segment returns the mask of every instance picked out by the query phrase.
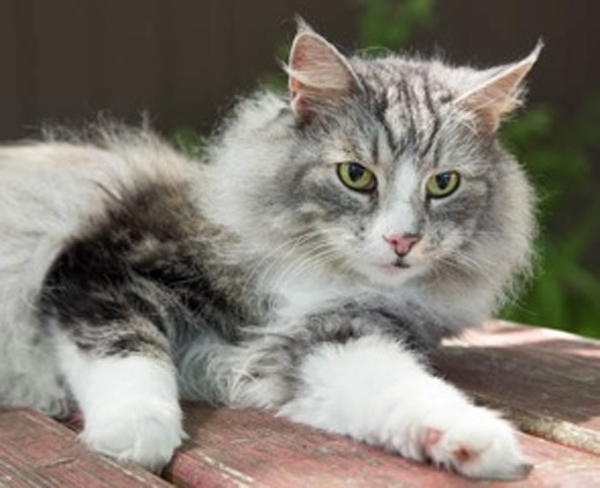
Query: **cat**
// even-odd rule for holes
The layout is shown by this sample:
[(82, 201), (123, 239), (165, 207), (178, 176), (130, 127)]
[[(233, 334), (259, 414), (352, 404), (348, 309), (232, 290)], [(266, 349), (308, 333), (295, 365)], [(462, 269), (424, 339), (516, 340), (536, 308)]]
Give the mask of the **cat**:
[(523, 101), (523, 79), (536, 60), (541, 46), (519, 62), (482, 70), (390, 54), (379, 57), (347, 56), (306, 25), (300, 22), (287, 65), (290, 92), (284, 96), (262, 91), (241, 101), (212, 138), (201, 161), (176, 150), (147, 127), (132, 129), (106, 123), (76, 136), (49, 134), (41, 141), (0, 147), (0, 405), (29, 406), (59, 418), (76, 406), (84, 417), (83, 441), (93, 450), (160, 472), (185, 439), (179, 398), (235, 407), (259, 407), (296, 422), (343, 435), (475, 478), (517, 479), (526, 476), (531, 467), (520, 447), (514, 427), (496, 412), (473, 404), (465, 395), (430, 371), (426, 354), (442, 340), (489, 318), (530, 266), (534, 231), (534, 193), (519, 163), (501, 147), (497, 135), (502, 119)]

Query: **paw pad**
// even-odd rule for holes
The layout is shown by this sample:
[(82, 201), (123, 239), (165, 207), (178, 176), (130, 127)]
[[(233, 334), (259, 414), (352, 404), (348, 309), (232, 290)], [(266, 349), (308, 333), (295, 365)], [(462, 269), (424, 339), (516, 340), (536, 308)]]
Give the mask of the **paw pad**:
[(457, 464), (462, 464), (468, 462), (474, 459), (477, 455), (475, 452), (463, 446), (453, 451), (453, 456)]

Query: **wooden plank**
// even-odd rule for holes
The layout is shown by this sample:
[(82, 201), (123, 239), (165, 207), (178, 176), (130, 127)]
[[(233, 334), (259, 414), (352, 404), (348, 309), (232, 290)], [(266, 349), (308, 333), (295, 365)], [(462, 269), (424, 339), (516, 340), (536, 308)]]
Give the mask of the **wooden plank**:
[[(482, 331), (469, 334), (459, 341), (450, 342), (436, 358), (436, 364), (447, 378), (489, 403), (506, 408), (531, 435), (523, 435), (523, 446), (536, 468), (525, 481), (512, 484), (486, 483), (486, 486), (594, 486), (600, 478), (600, 459), (589, 443), (589, 434), (598, 435), (600, 410), (600, 348), (596, 342), (557, 332), (494, 322)], [(255, 486), (475, 486), (472, 482), (354, 442), (342, 437), (319, 432), (278, 419), (265, 412), (250, 411), (213, 410), (200, 406), (187, 406), (188, 429), (191, 439), (172, 465), (167, 476), (179, 486)], [(552, 440), (573, 445), (588, 452), (553, 443)]]
[(501, 322), (492, 322), (480, 331), (470, 332), (461, 339), (450, 341), (436, 358), (436, 363), (442, 375), (484, 402), (503, 409), (525, 431), (534, 435), (575, 447), (600, 455), (600, 343), (562, 332), (524, 326), (517, 326)]
[(39, 413), (25, 409), (0, 410), (0, 487), (21, 488), (41, 487), (80, 488), (151, 487), (167, 487), (171, 485), (152, 474), (134, 465), (123, 463), (91, 453), (77, 439), (77, 435), (65, 427)]
[[(324, 433), (277, 418), (266, 412), (247, 410), (212, 409), (206, 406), (188, 405), (186, 409), (187, 430), (191, 437), (169, 468), (165, 476), (177, 486), (230, 487), (256, 486), (275, 487), (319, 486), (420, 487), (468, 487), (481, 485), (461, 477), (410, 461), (340, 436)], [(485, 483), (490, 487), (524, 487), (591, 486), (600, 479), (600, 460), (595, 456), (529, 436), (523, 435), (525, 451), (535, 464), (535, 469), (528, 479), (518, 483)]]
[(496, 487), (550, 488), (565, 487), (593, 487), (599, 485), (600, 475), (600, 458), (578, 450), (552, 443), (546, 440), (526, 435), (522, 435), (522, 442), (526, 454), (531, 460), (534, 466), (532, 473), (524, 480), (514, 483), (491, 483), (485, 486)]
[[(596, 342), (556, 332), (492, 323), (482, 332), (471, 333), (459, 341), (451, 341), (436, 358), (436, 363), (445, 376), (485, 401), (506, 408), (531, 435), (522, 434), (523, 446), (536, 468), (527, 479), (516, 483), (484, 482), (484, 487), (515, 487), (597, 486), (600, 479), (600, 459), (593, 446), (579, 441), (598, 435), (600, 410), (598, 402), (600, 348)], [(277, 418), (270, 413), (254, 410), (213, 409), (203, 405), (185, 405), (187, 431), (190, 437), (164, 474), (167, 480), (180, 487), (228, 487), (253, 486), (276, 487), (321, 486), (473, 487), (481, 484), (410, 461), (343, 437), (318, 431)], [(20, 487), (45, 486), (83, 486), (87, 488), (111, 486), (170, 486), (166, 482), (139, 468), (89, 453), (77, 440), (74, 433), (39, 414), (26, 410), (0, 411), (0, 486)], [(553, 442), (576, 445), (577, 449)]]
[(437, 486), (458, 487), (466, 486), (463, 479), (434, 470), (424, 469), (417, 464), (352, 441), (344, 437), (321, 432), (277, 418), (270, 413), (254, 410), (211, 409), (205, 406), (188, 406), (186, 410), (187, 430), (191, 438), (172, 464), (166, 477), (177, 486), (186, 487), (199, 486), (331, 486), (424, 486), (428, 484)]

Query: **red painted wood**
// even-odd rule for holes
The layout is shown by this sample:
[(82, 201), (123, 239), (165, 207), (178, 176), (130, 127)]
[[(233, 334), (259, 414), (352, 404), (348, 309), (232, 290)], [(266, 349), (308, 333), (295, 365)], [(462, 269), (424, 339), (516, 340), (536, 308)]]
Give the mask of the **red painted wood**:
[(212, 409), (208, 407), (195, 405), (186, 408), (187, 430), (192, 438), (172, 464), (167, 477), (178, 486), (186, 487), (199, 486), (243, 486), (254, 485), (279, 487), (296, 486), (318, 487), (327, 486), (390, 486), (390, 483), (408, 487), (425, 485), (455, 487), (467, 486), (464, 479), (435, 470), (423, 469), (420, 465), (352, 441), (344, 437), (321, 432), (277, 418), (269, 413), (253, 410)]
[(600, 455), (600, 343), (557, 331), (493, 322), (480, 331), (470, 332), (461, 339), (451, 341), (437, 357), (436, 362), (442, 375), (462, 388), (471, 392), (486, 402), (506, 409), (529, 432), (572, 445)]
[[(535, 471), (524, 481), (510, 484), (489, 483), (485, 486), (522, 486), (541, 487), (600, 486), (600, 457), (594, 454), (594, 435), (600, 431), (600, 343), (561, 333), (494, 322), (481, 332), (470, 333), (461, 340), (449, 343), (435, 360), (442, 374), (455, 383), (491, 403), (507, 407), (520, 423), (536, 435), (523, 435), (524, 448), (535, 465)], [(201, 406), (187, 406), (188, 430), (192, 437), (170, 468), (167, 476), (179, 486), (238, 486), (255, 485), (279, 487), (292, 486), (420, 486), (474, 486), (473, 482), (417, 464), (342, 437), (319, 432), (278, 419), (265, 412), (250, 411), (214, 410)], [(577, 445), (577, 449), (545, 440), (539, 436)], [(592, 433), (591, 441), (585, 434)]]
[(58, 423), (36, 412), (22, 409), (0, 410), (0, 487), (21, 488), (45, 487), (76, 488), (153, 487), (168, 487), (168, 483), (136, 466), (115, 461), (89, 452), (77, 439), (76, 434)]
[[(321, 432), (276, 418), (269, 413), (251, 410), (212, 409), (208, 407), (196, 405), (186, 407), (187, 428), (191, 438), (169, 468), (167, 478), (177, 486), (230, 487), (239, 486), (294, 487), (364, 486), (373, 487), (467, 487), (480, 485), (453, 474), (442, 472), (432, 467), (414, 463), (372, 447), (357, 443), (344, 437)], [(523, 435), (525, 450), (535, 464), (535, 469), (526, 481), (514, 483), (485, 483), (490, 487), (520, 487), (593, 486), (600, 481), (600, 458), (592, 455), (529, 436)]]
[[(317, 431), (276, 418), (270, 413), (252, 410), (213, 409), (203, 405), (186, 405), (186, 428), (190, 437), (166, 471), (164, 481), (139, 468), (90, 453), (78, 442), (74, 433), (42, 415), (26, 410), (0, 410), (0, 487), (128, 487), (133, 486), (228, 487), (253, 486), (276, 487), (334, 487), (338, 486), (375, 487), (461, 487), (482, 486), (475, 482), (419, 464), (339, 436)], [(469, 333), (463, 340), (450, 342), (435, 359), (441, 374), (485, 402), (505, 408), (531, 435), (522, 435), (524, 449), (536, 466), (527, 480), (515, 483), (484, 482), (486, 487), (600, 487), (600, 456), (596, 450), (600, 437), (600, 345), (596, 342), (546, 330), (513, 326), (496, 322), (480, 332)]]

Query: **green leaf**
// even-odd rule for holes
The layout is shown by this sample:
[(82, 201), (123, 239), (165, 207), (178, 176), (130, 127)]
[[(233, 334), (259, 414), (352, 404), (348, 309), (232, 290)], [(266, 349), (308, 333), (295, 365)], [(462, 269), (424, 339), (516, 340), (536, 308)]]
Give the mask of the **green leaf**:
[(172, 139), (177, 148), (186, 153), (198, 158), (203, 157), (207, 142), (205, 137), (193, 129), (185, 127), (177, 130), (172, 134)]

